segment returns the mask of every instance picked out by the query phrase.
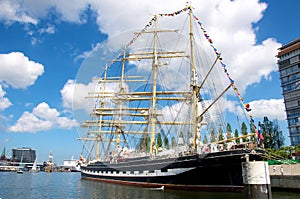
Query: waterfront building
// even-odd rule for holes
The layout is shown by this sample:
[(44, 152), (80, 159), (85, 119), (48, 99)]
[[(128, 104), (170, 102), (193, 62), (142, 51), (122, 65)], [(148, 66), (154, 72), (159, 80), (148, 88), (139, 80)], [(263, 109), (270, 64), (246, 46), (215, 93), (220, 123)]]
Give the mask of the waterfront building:
[(287, 118), (289, 133), (290, 140), (292, 146), (297, 146), (300, 142), (300, 38), (299, 38), (279, 48), (279, 52), (277, 56), (279, 58), (278, 63), (279, 70), (280, 74), (281, 85), (283, 93), (284, 100)]
[(6, 160), (6, 150), (4, 146), (2, 153), (1, 154), (0, 160)]
[(17, 162), (28, 163), (33, 163), (35, 161), (36, 157), (36, 151), (30, 148), (22, 147), (24, 148), (18, 148), (12, 149), (12, 161)]

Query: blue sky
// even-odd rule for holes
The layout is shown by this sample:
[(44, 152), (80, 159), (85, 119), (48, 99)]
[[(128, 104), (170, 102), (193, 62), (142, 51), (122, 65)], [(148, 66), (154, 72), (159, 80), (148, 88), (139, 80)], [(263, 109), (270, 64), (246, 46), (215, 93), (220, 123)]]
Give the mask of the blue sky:
[[(135, 0), (115, 1), (78, 0), (72, 5), (65, 0), (40, 1), (37, 3), (33, 0), (0, 0), (0, 33), (1, 37), (0, 48), (0, 150), (5, 146), (10, 157), (11, 148), (22, 147), (30, 147), (36, 149), (39, 161), (47, 160), (49, 152), (52, 151), (56, 162), (61, 165), (63, 160), (73, 156), (77, 157), (83, 147), (77, 139), (78, 135), (75, 126), (79, 121), (72, 117), (71, 98), (72, 87), (78, 71), (86, 56), (96, 46), (104, 40), (128, 30), (137, 29), (142, 29), (154, 13), (169, 13), (183, 8), (186, 1), (175, 1), (166, 0), (162, 1), (154, 0), (140, 1), (138, 6)], [(289, 0), (285, 1), (275, 0), (252, 0), (244, 1), (216, 0), (212, 1), (201, 0), (192, 2), (196, 14), (204, 24), (215, 41), (215, 46), (219, 48), (224, 55), (224, 59), (233, 66), (244, 65), (245, 68), (233, 69), (232, 71), (244, 97), (254, 110), (252, 114), (258, 121), (267, 114), (270, 120), (277, 119), (282, 130), (287, 134), (287, 127), (280, 85), (275, 56), (279, 47), (299, 37), (300, 28), (298, 10), (300, 4), (299, 0)], [(240, 33), (232, 37), (229, 30)], [(217, 30), (223, 30), (222, 36), (217, 34)], [(245, 57), (242, 61), (237, 57)], [(286, 139), (287, 144), (291, 143)], [(253, 56), (254, 52), (259, 52)], [(234, 53), (225, 53), (229, 51)]]

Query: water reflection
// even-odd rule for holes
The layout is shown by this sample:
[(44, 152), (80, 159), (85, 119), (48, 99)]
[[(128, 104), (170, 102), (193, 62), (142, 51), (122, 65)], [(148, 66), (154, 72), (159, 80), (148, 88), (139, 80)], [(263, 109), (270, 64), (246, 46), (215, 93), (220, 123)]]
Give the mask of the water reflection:
[(131, 186), (119, 185), (108, 183), (93, 181), (85, 180), (81, 180), (82, 191), (81, 195), (88, 198), (97, 199), (101, 198), (114, 199), (119, 199), (148, 198), (146, 199), (153, 198), (176, 199), (196, 199), (194, 198), (222, 199), (226, 198), (231, 199), (239, 199), (243, 197), (243, 193), (225, 193), (199, 192), (176, 190), (157, 190), (148, 188), (144, 188)]
[[(202, 192), (174, 190), (154, 190), (149, 188), (145, 188), (105, 183), (96, 181), (82, 180), (81, 179), (80, 173), (48, 173), (40, 172), (35, 174), (31, 174), (27, 172), (21, 175), (14, 172), (0, 172), (0, 198), (7, 199), (5, 198), (24, 199), (30, 198), (39, 199), (50, 198), (61, 199), (59, 198), (68, 199), (144, 199), (154, 199), (158, 198), (169, 199), (193, 199), (197, 198), (210, 199), (238, 199), (243, 198), (243, 193), (206, 192)], [(273, 199), (296, 199), (300, 198), (300, 192), (272, 192)]]

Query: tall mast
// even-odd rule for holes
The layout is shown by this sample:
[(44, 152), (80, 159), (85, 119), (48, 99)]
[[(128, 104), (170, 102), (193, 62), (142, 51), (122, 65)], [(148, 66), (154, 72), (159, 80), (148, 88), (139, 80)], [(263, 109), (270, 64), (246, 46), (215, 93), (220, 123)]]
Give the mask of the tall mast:
[(155, 142), (155, 138), (156, 120), (156, 101), (157, 83), (157, 69), (158, 65), (157, 48), (157, 15), (155, 15), (154, 18), (154, 42), (153, 53), (154, 57), (152, 65), (153, 71), (153, 87), (152, 104), (151, 123), (151, 132), (150, 151), (151, 156), (153, 153), (153, 149)]
[[(153, 29), (148, 31), (143, 31), (137, 34), (147, 33), (151, 33), (153, 41), (153, 49), (149, 51), (126, 53), (126, 49), (123, 50), (124, 54), (111, 62), (122, 62), (121, 69), (121, 73), (116, 76), (110, 76), (106, 68), (104, 73), (104, 77), (98, 80), (102, 85), (101, 90), (89, 93), (88, 98), (97, 98), (100, 106), (93, 108), (92, 117), (97, 117), (97, 120), (88, 120), (83, 123), (82, 127), (98, 127), (91, 131), (90, 130), (88, 135), (96, 135), (81, 139), (88, 141), (95, 141), (96, 155), (96, 159), (100, 159), (100, 142), (115, 142), (117, 150), (120, 146), (120, 142), (126, 142), (125, 136), (129, 134), (147, 134), (150, 138), (150, 155), (153, 155), (155, 151), (155, 136), (157, 132), (157, 106), (160, 101), (190, 101), (190, 95), (193, 91), (194, 104), (197, 109), (197, 98), (198, 92), (196, 84), (196, 70), (194, 65), (193, 44), (193, 35), (192, 31), (190, 32), (191, 48), (191, 55), (187, 55), (184, 51), (163, 51), (158, 48), (158, 34), (166, 32), (177, 32), (177, 30), (158, 30), (158, 19), (159, 15), (155, 15), (151, 21)], [(163, 91), (157, 90), (158, 74), (158, 67), (169, 64), (158, 62), (162, 59), (183, 58), (188, 58), (192, 56), (192, 62), (190, 68), (192, 76), (190, 82), (192, 88), (188, 91)], [(131, 76), (129, 72), (126, 76), (125, 73), (125, 62), (137, 60), (152, 60), (152, 82), (151, 91), (133, 91), (127, 90), (126, 82), (149, 82), (142, 76)], [(185, 125), (190, 126), (197, 122), (197, 111), (194, 110), (194, 121), (160, 121), (158, 125)], [(146, 107), (125, 106), (124, 103), (131, 103), (137, 101), (149, 101), (151, 108)], [(106, 91), (105, 87), (110, 83), (119, 83), (119, 91)], [(126, 128), (130, 125), (146, 125), (146, 131), (141, 131), (134, 128)], [(105, 100), (112, 100), (112, 102), (118, 106), (110, 107)], [(194, 124), (195, 138), (196, 141), (197, 125)], [(106, 154), (113, 146), (108, 145), (107, 150), (103, 152)], [(124, 141), (120, 138), (124, 135)], [(108, 130), (113, 127), (114, 131)], [(190, 9), (190, 7), (185, 8)], [(111, 135), (110, 137), (106, 135)]]
[(193, 26), (193, 20), (192, 8), (190, 4), (188, 7), (189, 11), (189, 15), (190, 21), (189, 19), (190, 31), (190, 47), (191, 61), (190, 65), (191, 71), (191, 85), (193, 93), (193, 136), (194, 134), (193, 145), (195, 151), (197, 147), (196, 139), (197, 140), (197, 100), (197, 95), (199, 91), (199, 87), (197, 86), (196, 71), (195, 63), (194, 58), (194, 48), (193, 41), (194, 43)]
[[(122, 110), (123, 106), (122, 105), (122, 101), (120, 101), (119, 104), (119, 111), (117, 121), (118, 121), (118, 125), (116, 129), (117, 131), (116, 148), (118, 149), (120, 145), (120, 139), (122, 131), (121, 121), (122, 119)], [(125, 66), (126, 50), (126, 45), (124, 48), (124, 52), (122, 61), (121, 76), (121, 80), (119, 88), (120, 88), (120, 94), (124, 93), (124, 80)]]
[[(95, 157), (98, 161), (99, 158), (100, 144), (101, 139), (102, 123), (103, 118), (101, 117), (103, 117), (100, 113), (99, 118), (99, 125), (97, 133), (96, 142), (96, 150)], [(106, 83), (104, 82), (102, 86), (101, 87), (102, 91), (102, 95), (104, 95), (105, 91), (105, 85)], [(103, 108), (104, 108), (104, 99), (102, 98), (100, 103), (100, 107)], [(107, 69), (106, 67), (104, 74), (104, 79), (103, 77), (104, 81), (106, 80), (106, 78)]]

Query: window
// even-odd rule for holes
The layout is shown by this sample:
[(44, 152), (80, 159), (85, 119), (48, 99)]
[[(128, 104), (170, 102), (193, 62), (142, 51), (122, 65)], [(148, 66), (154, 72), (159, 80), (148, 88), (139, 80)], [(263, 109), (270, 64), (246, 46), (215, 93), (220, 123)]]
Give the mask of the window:
[(299, 139), (300, 137), (298, 136), (293, 136), (295, 137), (291, 137), (291, 144), (294, 146), (299, 144)]
[(292, 64), (299, 61), (299, 56), (295, 56), (295, 57), (290, 58), (290, 63)]

